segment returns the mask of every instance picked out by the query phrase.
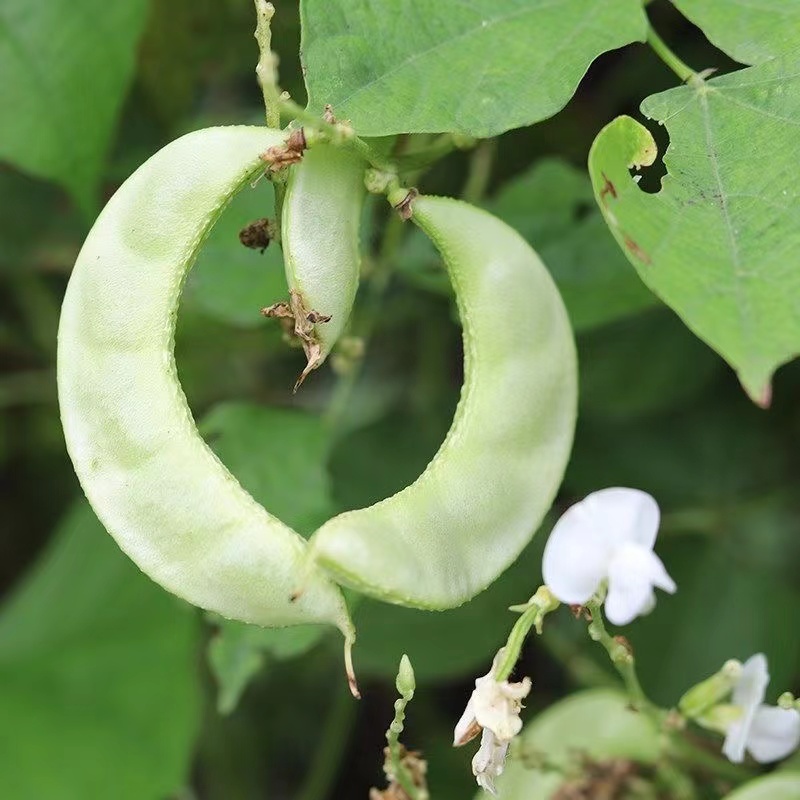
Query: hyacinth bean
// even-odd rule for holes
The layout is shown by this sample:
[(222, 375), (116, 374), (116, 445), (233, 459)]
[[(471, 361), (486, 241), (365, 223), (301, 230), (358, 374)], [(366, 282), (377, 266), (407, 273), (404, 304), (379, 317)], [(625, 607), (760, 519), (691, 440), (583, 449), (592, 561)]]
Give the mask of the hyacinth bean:
[[(99, 216), (78, 257), (65, 296), (59, 328), (58, 357), (59, 403), (68, 449), (83, 488), (99, 518), (124, 551), (155, 581), (189, 602), (230, 618), (267, 626), (317, 622), (333, 623), (351, 640), (352, 626), (341, 592), (323, 573), (307, 564), (305, 540), (258, 505), (214, 455), (198, 433), (178, 379), (173, 350), (176, 317), (182, 284), (209, 230), (236, 192), (246, 187), (265, 166), (259, 155), (283, 142), (285, 133), (265, 128), (234, 126), (205, 129), (183, 136), (156, 153), (122, 185)], [(300, 597), (291, 596), (301, 579), (306, 589)]]
[(465, 383), (451, 429), (432, 461), (415, 483), (371, 507), (343, 513), (326, 522), (311, 538), (313, 558), (342, 583), (386, 601), (424, 608), (443, 609), (459, 605), (481, 591), (515, 560), (542, 520), (560, 484), (571, 447), (577, 404), (576, 355), (570, 326), (560, 295), (543, 263), (522, 237), (499, 219), (463, 202), (447, 198), (419, 196), (412, 200), (401, 189), (390, 194), (390, 202), (407, 206), (413, 220), (432, 240), (442, 255), (453, 285), (463, 326)]

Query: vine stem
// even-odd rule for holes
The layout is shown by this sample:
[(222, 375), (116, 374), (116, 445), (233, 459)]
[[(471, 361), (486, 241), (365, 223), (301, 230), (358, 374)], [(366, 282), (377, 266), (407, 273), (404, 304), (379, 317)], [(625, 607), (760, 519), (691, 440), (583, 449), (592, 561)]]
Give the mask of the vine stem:
[(280, 128), (281, 93), (278, 86), (277, 67), (277, 56), (271, 52), (271, 21), (275, 11), (273, 4), (264, 0), (255, 0), (257, 22), (254, 36), (257, 42), (259, 50), (259, 58), (256, 68), (256, 76), (262, 92), (265, 108), (267, 126), (276, 129)]
[(472, 204), (478, 204), (483, 198), (490, 183), (494, 161), (497, 150), (496, 139), (487, 139), (480, 143), (470, 157), (469, 171), (461, 195), (463, 200)]
[(647, 36), (647, 42), (651, 48), (661, 59), (684, 83), (697, 78), (697, 73), (682, 61), (668, 46), (655, 30), (649, 25)]
[(331, 708), (325, 723), (320, 744), (316, 752), (305, 781), (298, 795), (298, 800), (324, 800), (331, 794), (330, 790), (340, 768), (342, 757), (349, 739), (349, 733), (355, 720), (357, 707), (349, 693), (336, 682), (336, 688)]
[(629, 696), (633, 708), (647, 714), (660, 728), (666, 717), (666, 713), (647, 698), (637, 674), (633, 655), (629, 647), (611, 636), (607, 631), (603, 617), (600, 602), (595, 600), (587, 602), (585, 606), (591, 615), (592, 619), (589, 625), (589, 634), (592, 639), (599, 642), (603, 646), (617, 671), (622, 678)]

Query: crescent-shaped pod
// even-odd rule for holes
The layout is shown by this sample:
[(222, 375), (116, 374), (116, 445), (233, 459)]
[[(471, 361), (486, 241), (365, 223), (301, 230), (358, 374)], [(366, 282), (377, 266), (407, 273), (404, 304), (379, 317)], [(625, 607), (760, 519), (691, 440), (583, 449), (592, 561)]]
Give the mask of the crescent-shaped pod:
[[(491, 214), (454, 199), (421, 196), (409, 201), (413, 221), (430, 237), (442, 255), (453, 285), (463, 327), (464, 385), (451, 429), (432, 461), (414, 483), (378, 504), (332, 517), (311, 539), (312, 557), (340, 582), (386, 601), (424, 608), (443, 609), (457, 606), (480, 592), (513, 562), (543, 520), (560, 484), (571, 449), (577, 406), (577, 364), (572, 332), (559, 292), (538, 256), (518, 233)], [(401, 191), (389, 195), (394, 206), (409, 198)]]
[[(182, 284), (204, 239), (232, 196), (265, 167), (259, 155), (283, 141), (285, 133), (258, 127), (233, 126), (206, 129), (183, 136), (155, 154), (122, 185), (99, 216), (80, 253), (70, 279), (60, 321), (58, 347), (59, 402), (67, 446), (82, 487), (100, 520), (132, 560), (155, 581), (189, 602), (231, 618), (270, 627), (320, 621), (338, 626), (351, 641), (352, 626), (341, 592), (327, 576), (307, 563), (307, 544), (297, 533), (263, 509), (225, 468), (198, 434), (178, 379), (173, 350), (176, 317)], [(293, 599), (293, 592), (302, 581), (306, 591)]]

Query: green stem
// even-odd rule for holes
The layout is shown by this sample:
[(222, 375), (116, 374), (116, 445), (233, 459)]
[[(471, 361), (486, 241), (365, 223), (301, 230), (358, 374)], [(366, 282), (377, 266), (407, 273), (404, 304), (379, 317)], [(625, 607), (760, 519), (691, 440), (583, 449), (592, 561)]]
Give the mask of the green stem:
[(337, 680), (336, 687), (331, 709), (325, 723), (320, 744), (316, 752), (305, 781), (298, 796), (298, 800), (323, 800), (330, 796), (332, 785), (341, 767), (342, 757), (349, 740), (349, 733), (355, 721), (357, 706), (350, 694)]
[(471, 155), (468, 175), (462, 193), (462, 199), (471, 204), (476, 204), (480, 202), (485, 194), (490, 181), (497, 148), (495, 140), (489, 139), (481, 142)]
[(540, 613), (540, 608), (532, 603), (520, 616), (514, 625), (508, 637), (507, 642), (503, 649), (503, 655), (494, 677), (496, 681), (501, 682), (507, 680), (519, 658), (523, 644), (530, 630), (534, 625)]
[(280, 107), (287, 115), (311, 130), (321, 133), (325, 140), (336, 146), (348, 147), (354, 150), (366, 161), (372, 166), (382, 171), (395, 172), (394, 164), (381, 157), (362, 139), (355, 135), (352, 131), (323, 119), (300, 105), (286, 96), (282, 96), (280, 100)]
[(271, 50), (271, 21), (275, 11), (273, 4), (264, 0), (255, 0), (257, 22), (255, 36), (259, 50), (259, 58), (256, 68), (256, 76), (262, 91), (265, 108), (267, 126), (276, 129), (280, 128), (280, 117), (281, 93), (279, 88), (276, 65), (278, 60)]
[(697, 74), (675, 54), (653, 28), (648, 26), (647, 42), (652, 49), (662, 60), (684, 83), (697, 78)]
[(663, 722), (666, 713), (648, 699), (640, 683), (635, 666), (635, 660), (631, 651), (626, 645), (614, 639), (608, 632), (605, 625), (599, 601), (590, 601), (585, 605), (592, 617), (589, 627), (589, 634), (592, 639), (599, 642), (607, 652), (614, 666), (622, 678), (629, 696), (632, 707), (647, 714), (660, 726)]

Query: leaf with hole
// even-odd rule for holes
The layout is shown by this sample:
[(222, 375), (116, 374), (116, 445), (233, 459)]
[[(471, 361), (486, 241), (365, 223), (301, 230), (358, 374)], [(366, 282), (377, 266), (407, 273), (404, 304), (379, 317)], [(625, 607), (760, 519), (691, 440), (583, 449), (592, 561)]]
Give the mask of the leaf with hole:
[(796, 143), (800, 112), (800, 72), (797, 59), (779, 59), (705, 82), (699, 81), (646, 98), (641, 111), (668, 128), (670, 143), (663, 160), (668, 171), (657, 194), (642, 192), (629, 168), (652, 165), (658, 153), (651, 132), (630, 117), (619, 117), (601, 131), (591, 149), (588, 162), (596, 199), (614, 236), (647, 285), (680, 315), (686, 324), (733, 366), (750, 397), (761, 406), (770, 405), (772, 372), (800, 352), (800, 273), (795, 266), (800, 242), (800, 203), (796, 183)]

